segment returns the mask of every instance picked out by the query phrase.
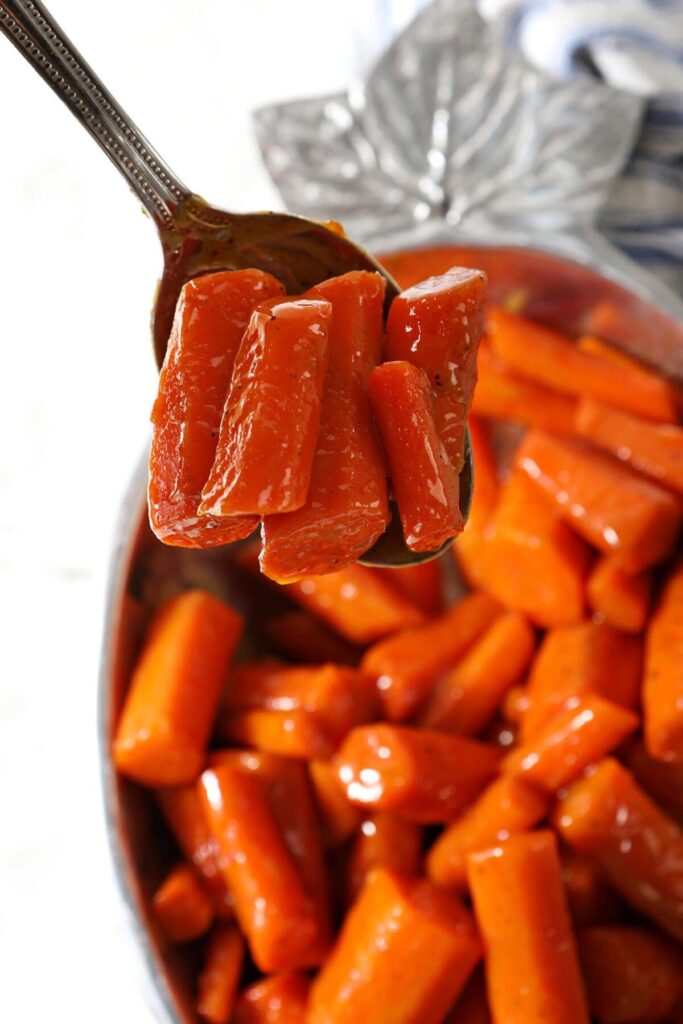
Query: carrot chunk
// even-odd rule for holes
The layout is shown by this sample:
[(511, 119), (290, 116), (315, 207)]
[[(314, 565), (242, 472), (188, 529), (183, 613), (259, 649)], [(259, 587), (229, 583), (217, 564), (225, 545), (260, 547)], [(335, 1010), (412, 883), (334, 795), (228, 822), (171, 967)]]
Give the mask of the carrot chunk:
[(594, 860), (611, 886), (638, 910), (652, 918), (659, 926), (680, 941), (683, 937), (683, 831), (658, 808), (637, 784), (628, 770), (614, 759), (604, 759), (592, 774), (572, 784), (567, 795), (558, 802), (554, 815), (554, 823), (563, 839), (573, 848)]
[(456, 817), (494, 775), (499, 762), (499, 753), (494, 747), (472, 740), (428, 730), (379, 723), (356, 728), (348, 735), (335, 759), (338, 776), (352, 802), (379, 810), (391, 811), (408, 820), (420, 823), (442, 822)]
[(227, 1024), (231, 1020), (244, 960), (244, 941), (238, 929), (234, 925), (224, 924), (216, 927), (209, 938), (203, 966), (198, 977), (196, 1006), (198, 1015), (210, 1024)]
[(625, 573), (614, 557), (605, 555), (598, 559), (589, 576), (587, 583), (587, 595), (591, 609), (610, 625), (626, 632), (636, 633), (642, 631), (647, 621), (653, 582), (651, 573), (646, 571), (638, 574)]
[[(650, 408), (652, 412), (638, 412), (634, 414), (665, 422), (676, 422), (678, 418), (677, 402), (675, 387), (658, 373), (642, 364), (622, 349), (591, 335), (583, 335), (577, 339), (576, 345), (582, 352), (590, 354), (618, 367), (622, 373), (623, 387), (638, 392), (637, 402), (644, 408)], [(602, 398), (606, 403), (621, 406), (621, 402), (612, 401), (607, 398)]]
[(456, 900), (427, 881), (414, 879), (381, 869), (375, 869), (348, 914), (333, 952), (312, 985), (308, 1018), (309, 1024), (351, 1024), (376, 1020), (379, 1010), (383, 1024), (440, 1024), (449, 1008), (458, 997), (481, 955), (481, 948), (471, 916)]
[(408, 289), (395, 298), (389, 311), (386, 328), (386, 360), (406, 360), (423, 369), (435, 394), (435, 418), (438, 431), (449, 458), (458, 473), (462, 469), (464, 461), (464, 444), (467, 419), (477, 378), (477, 353), (484, 328), (484, 304), (486, 297), (486, 279), (483, 272), (455, 266), (441, 276), (430, 278)]
[(207, 592), (196, 590), (183, 593), (161, 607), (152, 623), (146, 643), (134, 672), (114, 741), (113, 752), (116, 766), (124, 775), (150, 786), (174, 785), (193, 781), (200, 773), (225, 674), (242, 630), (242, 619), (236, 612)]
[(561, 849), (561, 871), (570, 914), (575, 926), (599, 925), (614, 922), (619, 918), (622, 905), (614, 892), (608, 888), (594, 861), (568, 848)]
[(277, 298), (260, 304), (253, 313), (236, 357), (230, 389), (221, 424), (215, 459), (202, 493), (199, 512), (221, 516), (286, 512), (302, 507), (307, 499), (319, 426), (321, 401), (328, 359), (328, 331), (333, 307), (323, 300)]
[(256, 517), (237, 517), (227, 520), (212, 516), (199, 516), (198, 509), (202, 491), (214, 460), (223, 408), (229, 387), (236, 354), (253, 309), (262, 301), (283, 294), (284, 288), (274, 277), (258, 270), (240, 270), (203, 275), (185, 284), (179, 298), (172, 331), (160, 376), (158, 393), (152, 414), (154, 427), (149, 470), (149, 500), (150, 522), (155, 535), (166, 544), (188, 547), (207, 547), (224, 544), (249, 536), (259, 524)]
[(443, 831), (429, 851), (426, 862), (427, 874), (434, 883), (464, 893), (467, 887), (467, 858), (470, 853), (485, 850), (507, 840), (511, 835), (530, 829), (545, 817), (549, 808), (549, 798), (523, 780), (503, 777), (492, 782), (462, 816)]
[(172, 870), (155, 893), (152, 900), (152, 909), (169, 939), (176, 944), (194, 940), (205, 933), (211, 925), (214, 917), (214, 909), (211, 901), (193, 872), (187, 864), (180, 864)]
[(428, 615), (435, 615), (443, 611), (443, 589), (440, 559), (433, 559), (429, 561), (397, 568), (375, 569), (377, 573), (394, 588)]
[(251, 985), (241, 993), (236, 1008), (232, 1024), (301, 1024), (306, 1018), (306, 1012), (310, 982), (305, 975), (293, 972), (265, 978)]
[(513, 686), (505, 693), (501, 702), (500, 709), (501, 714), (505, 721), (515, 726), (519, 726), (528, 710), (530, 705), (530, 700), (528, 694), (528, 686), (524, 685)]
[(654, 484), (633, 473), (610, 458), (570, 440), (555, 438), (536, 431), (526, 436), (517, 453), (517, 462), (540, 489), (553, 499), (556, 507), (578, 533), (599, 550), (617, 556), (620, 566), (630, 572), (638, 572), (665, 559), (671, 552), (678, 536), (681, 519), (681, 506), (675, 497)]
[(459, 505), (459, 478), (438, 435), (433, 413), (431, 389), (423, 371), (408, 361), (386, 362), (373, 370), (368, 381), (370, 398), (388, 460), (406, 544), (413, 551), (437, 551), (445, 541), (463, 531), (464, 524)]
[(472, 854), (469, 859), (468, 874), (476, 918), (484, 941), (487, 985), (493, 1024), (588, 1024), (589, 1018), (568, 911), (562, 886), (555, 834), (549, 831), (512, 836), (505, 844), (485, 852)]
[(350, 802), (342, 785), (339, 780), (333, 763), (329, 761), (311, 760), (308, 767), (321, 824), (323, 840), (326, 847), (335, 847), (345, 842), (359, 829), (362, 821), (362, 810)]
[(680, 561), (667, 580), (657, 608), (653, 614), (647, 634), (643, 691), (644, 723), (645, 739), (648, 752), (654, 757), (666, 761), (683, 762), (683, 561)]
[(625, 753), (623, 760), (635, 777), (638, 783), (664, 810), (681, 824), (683, 824), (683, 764), (669, 761), (666, 762), (651, 756), (647, 751), (643, 742), (639, 740), (629, 745)]
[(359, 658), (359, 651), (329, 629), (318, 619), (304, 611), (294, 610), (270, 618), (265, 624), (265, 631), (268, 637), (281, 652), (296, 660), (303, 662), (322, 663), (328, 661), (345, 664), (355, 664)]
[(418, 876), (422, 850), (422, 829), (417, 825), (385, 812), (377, 812), (364, 819), (350, 852), (347, 871), (347, 897), (350, 903), (357, 897), (369, 875), (376, 868), (395, 870), (405, 875)]
[(487, 595), (476, 593), (467, 596), (447, 610), (441, 617), (427, 624), (403, 631), (376, 644), (365, 655), (362, 661), (362, 669), (377, 682), (387, 717), (393, 720), (405, 719), (417, 711), (442, 673), (453, 665), (462, 655), (493, 622), (499, 611), (495, 601)]
[(572, 434), (575, 428), (576, 400), (564, 394), (524, 377), (516, 375), (500, 360), (496, 357), (488, 346), (481, 346), (478, 360), (478, 379), (471, 409), (476, 415), (497, 420), (509, 420), (553, 433)]
[(470, 440), (473, 460), (476, 468), (476, 480), (468, 519), (463, 532), (451, 550), (462, 575), (472, 588), (481, 589), (484, 584), (483, 559), (483, 549), (486, 541), (485, 532), (497, 502), (499, 490), (495, 460), (486, 425), (474, 416), (469, 417)]
[(368, 373), (381, 361), (383, 326), (384, 281), (380, 274), (357, 271), (323, 282), (308, 294), (330, 302), (333, 312), (329, 338), (329, 366), (321, 410), (319, 433), (306, 505), (296, 511), (264, 518), (261, 569), (268, 577), (284, 582), (306, 576), (330, 573), (354, 562), (382, 535), (390, 519), (385, 464), (374, 430), (367, 388)]
[(444, 1024), (491, 1024), (491, 1017), (489, 1012), (484, 975), (482, 970), (478, 968), (468, 982), (462, 994), (454, 1007), (444, 1020)]

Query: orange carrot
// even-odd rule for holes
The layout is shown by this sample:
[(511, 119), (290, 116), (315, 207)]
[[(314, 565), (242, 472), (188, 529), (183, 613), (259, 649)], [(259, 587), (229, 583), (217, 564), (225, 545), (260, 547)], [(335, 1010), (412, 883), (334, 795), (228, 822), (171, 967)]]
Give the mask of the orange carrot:
[(498, 420), (512, 420), (527, 426), (539, 428), (553, 433), (573, 434), (576, 411), (576, 400), (564, 394), (522, 376), (517, 376), (486, 346), (481, 346), (478, 360), (478, 379), (472, 406), (475, 415)]
[(485, 981), (483, 971), (477, 969), (470, 979), (455, 1006), (445, 1018), (443, 1024), (491, 1024), (491, 1018), (488, 1007)]
[(307, 1021), (311, 1024), (355, 1024), (377, 1020), (380, 1011), (382, 1024), (440, 1024), (449, 1008), (458, 997), (481, 955), (481, 947), (470, 913), (448, 894), (424, 880), (414, 879), (381, 869), (375, 869), (347, 916), (336, 945), (312, 986)]
[(572, 784), (566, 796), (559, 800), (554, 815), (554, 822), (562, 837), (570, 846), (594, 860), (611, 886), (638, 910), (647, 915), (680, 942), (683, 938), (683, 831), (655, 805), (620, 763), (612, 759), (604, 759), (592, 774)]
[(483, 585), (482, 558), (485, 539), (485, 531), (498, 499), (498, 484), (495, 460), (486, 426), (474, 416), (469, 417), (469, 427), (472, 455), (475, 467), (476, 480), (468, 519), (464, 530), (451, 550), (462, 574), (471, 587), (480, 589)]
[(683, 952), (673, 943), (654, 931), (640, 927), (608, 926), (583, 929), (578, 935), (579, 954), (591, 1013), (602, 1024), (654, 1024), (669, 1019), (674, 1007), (683, 994)]
[(338, 746), (340, 739), (335, 737), (324, 720), (318, 714), (301, 709), (288, 711), (253, 710), (235, 713), (222, 719), (220, 733), (221, 739), (240, 745), (286, 757), (301, 759), (316, 758), (330, 758)]
[(506, 843), (489, 851), (472, 854), (469, 859), (468, 876), (476, 918), (484, 941), (488, 995), (493, 1024), (585, 1024), (589, 1021), (576, 950), (562, 885), (555, 835), (550, 830), (514, 836)]
[[(622, 349), (591, 335), (583, 335), (577, 339), (576, 343), (579, 350), (618, 367), (622, 373), (623, 386), (640, 394), (637, 401), (656, 411), (656, 414), (640, 412), (648, 418), (668, 422), (677, 422), (677, 404), (675, 387), (659, 373), (645, 366)], [(620, 405), (622, 404), (604, 399), (609, 404)]]
[(653, 582), (651, 574), (647, 571), (637, 574), (629, 574), (623, 571), (614, 557), (606, 555), (598, 559), (589, 576), (587, 583), (587, 595), (591, 609), (607, 623), (626, 632), (641, 632), (647, 621)]
[(182, 863), (173, 869), (156, 891), (152, 899), (152, 909), (171, 942), (181, 943), (193, 940), (204, 934), (212, 924), (214, 913), (212, 902), (189, 866)]
[(420, 823), (442, 822), (457, 817), (492, 777), (499, 763), (499, 753), (495, 748), (469, 739), (429, 730), (379, 723), (374, 725), (360, 726), (350, 732), (335, 759), (338, 776), (352, 802), (379, 810), (391, 811), (408, 820)]
[(310, 981), (305, 975), (297, 973), (288, 973), (269, 977), (254, 983), (243, 991), (238, 1000), (232, 1024), (301, 1024), (305, 1019)]
[(543, 492), (552, 498), (556, 507), (578, 533), (603, 552), (616, 555), (621, 567), (631, 572), (637, 572), (665, 559), (670, 554), (678, 535), (681, 519), (681, 506), (674, 496), (625, 468), (610, 458), (568, 439), (559, 439), (537, 432), (530, 432), (525, 438), (517, 452), (517, 463)]
[(435, 615), (441, 612), (443, 608), (443, 590), (440, 558), (430, 561), (398, 568), (377, 569), (375, 570), (385, 581), (428, 615)]
[(422, 847), (422, 829), (417, 825), (385, 812), (378, 812), (369, 816), (363, 821), (350, 853), (347, 870), (347, 897), (350, 903), (357, 897), (369, 875), (376, 867), (398, 871), (405, 875), (419, 875)]
[(168, 786), (194, 781), (201, 770), (225, 674), (242, 630), (242, 618), (223, 602), (204, 591), (194, 590), (182, 594), (163, 605), (156, 614), (133, 675), (113, 744), (114, 762), (122, 774), (150, 786)]
[(476, 593), (467, 596), (454, 605), (439, 618), (425, 625), (406, 630), (376, 644), (365, 655), (362, 661), (362, 669), (377, 682), (387, 717), (393, 720), (402, 720), (413, 714), (422, 704), (441, 673), (450, 668), (491, 624), (500, 610), (494, 601), (485, 594)]
[(565, 785), (583, 772), (588, 766), (619, 746), (639, 725), (639, 717), (634, 713), (592, 693), (580, 698), (548, 720), (528, 742), (515, 748), (503, 760), (502, 769), (505, 773), (523, 778), (550, 793)]
[(430, 385), (424, 372), (409, 361), (385, 362), (373, 370), (368, 381), (369, 394), (388, 462), (406, 544), (413, 551), (436, 552), (445, 541), (462, 532), (464, 524), (459, 505), (459, 477), (450, 461), (436, 428)]
[(621, 905), (619, 899), (607, 886), (594, 862), (570, 849), (566, 848), (561, 850), (561, 871), (570, 914), (575, 926), (585, 926), (607, 924), (615, 921), (620, 917)]
[(221, 516), (286, 512), (302, 507), (307, 499), (318, 432), (322, 394), (327, 365), (327, 345), (332, 306), (323, 300), (277, 298), (260, 304), (252, 315), (236, 357), (230, 389), (222, 419), (214, 463), (203, 491), (199, 512)]
[(325, 626), (322, 622), (304, 611), (293, 610), (279, 614), (267, 620), (264, 627), (267, 635), (279, 651), (298, 661), (317, 663), (330, 661), (342, 664), (355, 664), (360, 657), (357, 649)]
[(334, 847), (343, 843), (359, 829), (362, 821), (362, 811), (349, 801), (345, 791), (338, 778), (334, 765), (330, 761), (312, 760), (308, 767), (321, 823), (323, 839), (327, 847)]
[(447, 675), (430, 696), (420, 718), (420, 723), (427, 727), (467, 735), (476, 735), (491, 721), (506, 691), (521, 678), (532, 658), (535, 646), (535, 633), (525, 618), (518, 613), (513, 612), (502, 615), (495, 621), (458, 664)]
[(324, 621), (351, 643), (365, 645), (397, 631), (419, 625), (425, 617), (418, 607), (399, 594), (369, 568), (355, 564), (337, 572), (321, 576), (308, 577), (287, 586), (286, 594)]
[(236, 926), (223, 924), (216, 927), (210, 936), (205, 955), (205, 961), (198, 978), (196, 1007), (198, 1016), (211, 1024), (227, 1024), (231, 1021), (244, 959), (244, 940)]
[(654, 757), (666, 761), (683, 762), (683, 559), (669, 576), (657, 607), (652, 617), (646, 639), (645, 670), (643, 688), (644, 730), (647, 750)]
[(520, 725), (530, 706), (530, 700), (528, 694), (528, 686), (524, 685), (512, 686), (504, 695), (500, 707), (501, 714), (506, 721), (516, 726)]
[(683, 825), (683, 764), (663, 761), (652, 757), (645, 748), (643, 742), (639, 740), (629, 745), (624, 756), (624, 762), (634, 775), (640, 786), (671, 816)]
[(463, 892), (467, 889), (467, 858), (470, 853), (485, 850), (507, 840), (513, 834), (528, 830), (544, 818), (549, 808), (548, 797), (521, 779), (501, 777), (490, 784), (460, 819), (456, 820), (443, 831), (429, 851), (426, 862), (427, 873), (431, 880), (441, 886)]

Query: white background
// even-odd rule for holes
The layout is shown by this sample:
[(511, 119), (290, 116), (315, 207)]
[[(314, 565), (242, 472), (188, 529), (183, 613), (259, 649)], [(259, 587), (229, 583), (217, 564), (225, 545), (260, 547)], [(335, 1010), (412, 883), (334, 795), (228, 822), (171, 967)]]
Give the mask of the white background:
[[(95, 721), (97, 667), (106, 563), (118, 505), (129, 474), (147, 440), (147, 422), (156, 380), (147, 323), (160, 258), (154, 228), (104, 155), (6, 39), (0, 40), (0, 714), (0, 1020), (21, 1024), (49, 1021), (149, 1024), (154, 1018), (146, 1003), (135, 949), (131, 946), (111, 873), (100, 804)], [(283, 0), (122, 0), (106, 4), (83, 0), (52, 0), (52, 12), (118, 99), (184, 181), (214, 203), (236, 209), (259, 209), (278, 202), (258, 162), (248, 111), (261, 103), (340, 88), (365, 68), (391, 31), (419, 5), (414, 2)]]

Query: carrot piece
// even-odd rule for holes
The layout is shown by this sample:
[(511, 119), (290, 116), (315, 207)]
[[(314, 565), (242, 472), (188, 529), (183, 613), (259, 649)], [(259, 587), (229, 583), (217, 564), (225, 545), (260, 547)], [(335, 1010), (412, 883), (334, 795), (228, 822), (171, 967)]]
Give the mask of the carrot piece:
[(166, 544), (188, 547), (207, 547), (224, 544), (249, 536), (259, 524), (256, 517), (236, 517), (228, 521), (212, 516), (199, 516), (198, 509), (202, 490), (214, 460), (223, 406), (228, 392), (235, 356), (252, 311), (263, 300), (283, 294), (284, 288), (274, 277), (259, 270), (239, 270), (203, 275), (188, 282), (181, 290), (171, 334), (159, 380), (159, 389), (152, 413), (154, 427), (149, 470), (149, 500), (150, 522), (155, 535)]
[(311, 760), (308, 767), (321, 823), (323, 840), (327, 847), (335, 847), (345, 842), (359, 829), (362, 821), (362, 811), (349, 801), (345, 791), (338, 778), (334, 765), (329, 761)]
[(308, 577), (287, 586), (286, 594), (324, 621), (351, 643), (365, 645), (397, 631), (418, 625), (424, 621), (424, 615), (417, 606), (398, 593), (369, 568), (355, 564), (337, 572), (321, 576)]
[(419, 875), (422, 849), (422, 829), (417, 825), (385, 812), (377, 812), (364, 819), (350, 852), (347, 868), (347, 898), (350, 903), (357, 897), (371, 872), (377, 868), (395, 870), (405, 875), (414, 876)]
[(670, 404), (666, 400), (662, 389), (651, 390), (645, 387), (640, 370), (631, 376), (627, 368), (583, 350), (571, 342), (567, 336), (535, 322), (498, 309), (491, 309), (488, 313), (487, 324), (493, 352), (513, 370), (540, 383), (569, 395), (587, 395), (650, 419), (667, 421), (670, 417)]
[(325, 281), (308, 294), (331, 302), (333, 314), (329, 340), (329, 367), (321, 410), (320, 428), (307, 502), (301, 509), (263, 520), (262, 572), (280, 582), (334, 571), (354, 562), (384, 533), (390, 517), (384, 460), (374, 430), (367, 388), (367, 376), (381, 358), (383, 327), (384, 281), (380, 274), (358, 271)]
[(460, 472), (464, 463), (464, 444), (467, 419), (477, 378), (477, 354), (484, 327), (484, 305), (486, 298), (486, 276), (480, 271), (454, 266), (441, 276), (430, 278), (406, 290), (393, 300), (386, 320), (386, 360), (405, 360), (424, 370), (435, 395), (434, 413), (438, 432), (456, 472)]
[[(620, 368), (624, 375), (624, 387), (639, 391), (638, 403), (647, 403), (648, 407), (659, 410), (656, 415), (641, 413), (651, 419), (655, 419), (665, 422), (676, 422), (678, 418), (675, 387), (659, 373), (645, 366), (622, 349), (591, 335), (583, 335), (577, 339), (576, 344), (580, 351), (588, 353)], [(609, 404), (621, 404), (604, 399)]]
[(549, 627), (576, 622), (582, 618), (584, 602), (584, 581), (588, 560), (588, 551), (583, 543), (558, 516), (549, 502), (521, 472), (514, 472), (503, 488), (500, 501), (487, 530), (485, 545), (479, 548), (480, 564), (477, 571), (482, 581), (481, 586), (509, 608), (525, 614), (540, 626)]
[(253, 313), (236, 357), (231, 384), (221, 424), (215, 459), (202, 493), (199, 512), (222, 516), (286, 512), (302, 507), (307, 499), (319, 426), (321, 401), (328, 357), (327, 346), (332, 306), (323, 300), (277, 298), (261, 303)]
[(424, 625), (405, 630), (374, 645), (365, 655), (361, 663), (363, 671), (376, 680), (387, 717), (393, 720), (405, 719), (417, 711), (441, 673), (453, 665), (462, 655), (492, 623), (500, 610), (494, 600), (486, 595), (476, 593), (468, 595), (449, 609), (439, 618)]
[(268, 637), (280, 651), (292, 658), (304, 662), (320, 663), (328, 661), (344, 664), (355, 664), (359, 658), (358, 650), (329, 629), (319, 620), (304, 611), (295, 610), (280, 614), (268, 620), (265, 624), (265, 631)]
[(370, 373), (368, 385), (372, 406), (386, 453), (406, 544), (413, 551), (436, 552), (445, 541), (462, 532), (464, 524), (459, 505), (459, 477), (450, 461), (436, 428), (430, 385), (424, 372), (416, 366), (406, 361), (385, 362)]
[(382, 869), (375, 869), (348, 914), (336, 945), (312, 986), (307, 1021), (311, 1024), (352, 1024), (377, 1020), (380, 1011), (382, 1024), (440, 1024), (449, 1008), (457, 998), (481, 956), (481, 947), (470, 913), (448, 894), (424, 880), (415, 879)]
[(335, 758), (338, 776), (352, 802), (379, 810), (394, 812), (407, 820), (419, 823), (434, 823), (454, 819), (494, 775), (500, 759), (499, 752), (491, 746), (472, 740), (433, 731), (380, 723), (360, 726), (350, 732)]
[(209, 938), (204, 963), (198, 978), (196, 1007), (198, 1016), (212, 1024), (227, 1024), (231, 1020), (244, 959), (244, 941), (238, 929), (234, 925), (224, 924), (216, 927)]
[(497, 420), (510, 420), (532, 427), (543, 429), (553, 433), (573, 434), (576, 411), (576, 400), (564, 394), (524, 377), (515, 375), (502, 361), (497, 358), (488, 346), (481, 346), (478, 360), (478, 380), (471, 408), (476, 415)]
[(494, 1024), (588, 1024), (589, 1019), (572, 930), (563, 890), (555, 835), (550, 830), (513, 836), (504, 844), (491, 850), (469, 855), (468, 876), (476, 918), (484, 941), (488, 997)]
[(635, 710), (639, 705), (643, 658), (641, 638), (620, 632), (603, 623), (584, 622), (573, 626), (562, 627), (549, 631), (545, 636), (533, 665), (527, 690), (529, 705), (522, 722), (522, 742), (536, 735), (541, 727), (556, 714), (578, 698), (594, 694), (628, 709)]
[(653, 582), (651, 574), (647, 571), (637, 574), (627, 574), (613, 557), (605, 555), (597, 560), (588, 578), (587, 585), (587, 595), (591, 610), (615, 628), (634, 633), (642, 631), (647, 621)]
[(611, 923), (619, 918), (621, 907), (619, 899), (607, 886), (594, 862), (570, 849), (563, 849), (560, 854), (562, 879), (565, 889), (570, 914), (575, 926), (585, 926)]
[(221, 723), (220, 735), (221, 739), (244, 746), (286, 757), (301, 759), (318, 758), (330, 758), (339, 745), (339, 739), (333, 736), (327, 724), (318, 714), (301, 709), (286, 711), (252, 710), (236, 713), (224, 718)]
[(505, 693), (501, 702), (500, 709), (502, 715), (506, 722), (510, 723), (515, 726), (519, 726), (528, 710), (530, 705), (530, 701), (527, 685), (517, 685), (512, 687)]
[(205, 591), (193, 590), (181, 594), (161, 607), (152, 622), (146, 643), (134, 671), (113, 744), (114, 762), (121, 773), (149, 786), (173, 785), (194, 781), (201, 769), (226, 670), (242, 630), (242, 618), (228, 606)]
[(601, 1024), (655, 1024), (669, 1018), (683, 992), (683, 953), (674, 943), (654, 931), (640, 927), (609, 926), (586, 928), (578, 933), (579, 954), (591, 1013)]
[(190, 867), (185, 864), (180, 864), (173, 869), (156, 891), (152, 899), (152, 909), (171, 942), (180, 943), (191, 941), (204, 934), (212, 924), (214, 916), (214, 909), (211, 901)]
[(599, 550), (617, 556), (620, 566), (630, 572), (638, 572), (663, 560), (670, 554), (678, 536), (681, 520), (681, 506), (673, 495), (632, 472), (610, 458), (568, 439), (555, 438), (538, 432), (530, 432), (524, 439), (517, 452), (517, 463), (543, 492), (553, 499), (555, 506), (579, 534)]
[(649, 916), (662, 928), (680, 941), (683, 937), (683, 831), (655, 805), (634, 780), (630, 772), (614, 759), (604, 759), (592, 774), (573, 783), (566, 796), (558, 801), (554, 814), (554, 822), (562, 837), (570, 846), (594, 860), (611, 886), (638, 910)]
[(377, 573), (396, 590), (430, 616), (439, 614), (443, 609), (443, 589), (440, 559), (433, 559), (426, 562), (396, 568), (376, 569)]
[(463, 532), (451, 550), (462, 575), (472, 588), (482, 589), (484, 580), (483, 565), (483, 548), (486, 541), (485, 532), (497, 502), (499, 490), (495, 460), (486, 425), (473, 416), (469, 417), (469, 425), (471, 448), (475, 468), (476, 480), (468, 519)]
[(505, 773), (523, 778), (550, 793), (565, 785), (583, 772), (588, 766), (619, 746), (639, 725), (638, 715), (594, 694), (588, 694), (572, 703), (571, 707), (560, 711), (546, 722), (530, 740), (510, 752), (501, 765)]
[(523, 780), (503, 777), (491, 783), (464, 814), (443, 831), (429, 851), (426, 861), (428, 878), (440, 886), (462, 892), (467, 889), (467, 858), (470, 853), (487, 849), (508, 839), (510, 835), (530, 829), (545, 817), (549, 808), (548, 797)]
[(624, 756), (625, 763), (634, 775), (640, 786), (671, 816), (683, 825), (683, 764), (663, 761), (652, 757), (647, 751), (642, 740), (629, 745)]
[(499, 616), (464, 657), (447, 675), (430, 696), (419, 720), (425, 727), (474, 736), (490, 723), (506, 691), (520, 679), (531, 661), (536, 644), (534, 631), (525, 618), (518, 613), (512, 612)]
[(491, 1024), (491, 1018), (488, 1005), (484, 975), (482, 969), (477, 969), (470, 979), (455, 1006), (445, 1018), (443, 1024)]
[(669, 576), (649, 626), (646, 639), (645, 668), (643, 688), (644, 730), (647, 750), (654, 757), (666, 761), (683, 762), (683, 559)]
[(232, 1024), (301, 1024), (305, 1019), (310, 982), (305, 975), (297, 973), (286, 973), (265, 978), (251, 985), (242, 992), (237, 1003)]

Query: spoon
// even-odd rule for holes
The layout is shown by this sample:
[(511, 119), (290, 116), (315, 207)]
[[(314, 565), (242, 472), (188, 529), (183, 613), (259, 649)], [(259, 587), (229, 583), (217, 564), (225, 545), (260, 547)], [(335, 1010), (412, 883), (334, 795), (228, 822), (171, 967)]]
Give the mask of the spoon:
[[(216, 209), (186, 189), (100, 81), (39, 0), (0, 0), (0, 29), (47, 82), (120, 170), (156, 225), (162, 248), (164, 265), (152, 315), (152, 337), (158, 366), (163, 361), (179, 291), (188, 280), (201, 274), (224, 269), (259, 268), (279, 277), (289, 294), (298, 294), (323, 280), (357, 269), (381, 273), (386, 280), (388, 305), (399, 291), (396, 282), (368, 252), (325, 224), (291, 214), (266, 212), (238, 214)], [(453, 542), (451, 538), (436, 552), (411, 552), (405, 544), (396, 505), (392, 501), (392, 519), (385, 533), (358, 561), (368, 566), (397, 567), (426, 561), (445, 551)], [(461, 512), (466, 520), (471, 502), (473, 471), (470, 447), (467, 439), (460, 497)]]

